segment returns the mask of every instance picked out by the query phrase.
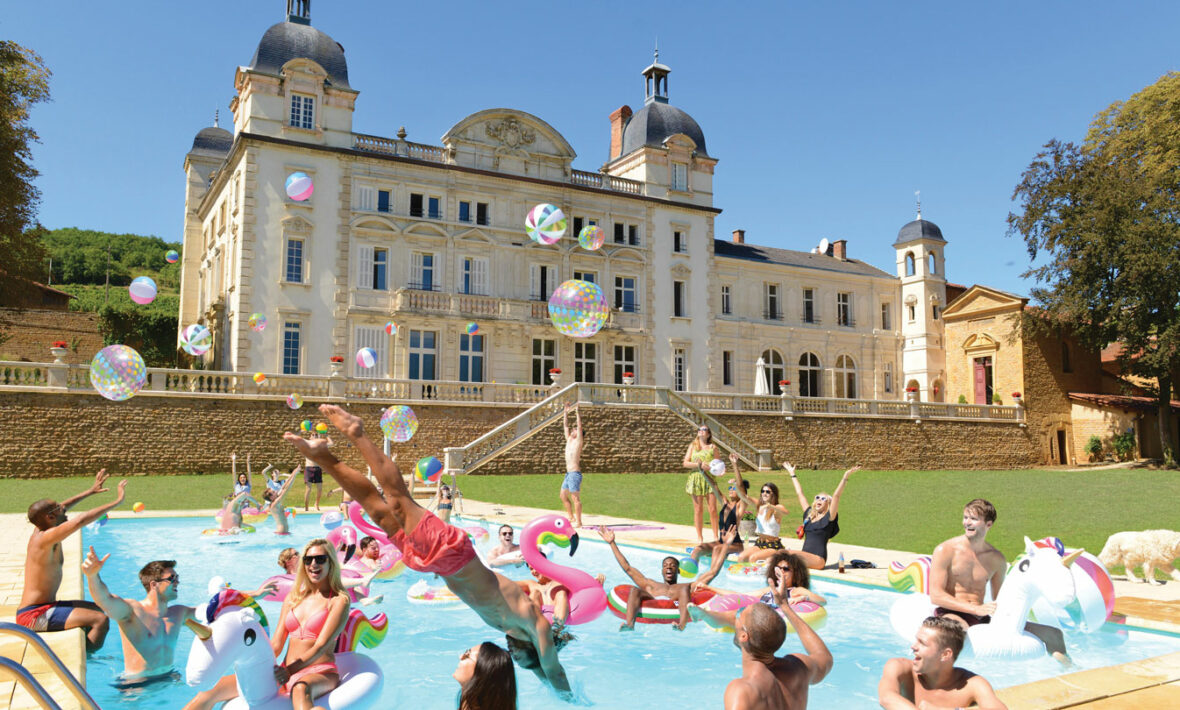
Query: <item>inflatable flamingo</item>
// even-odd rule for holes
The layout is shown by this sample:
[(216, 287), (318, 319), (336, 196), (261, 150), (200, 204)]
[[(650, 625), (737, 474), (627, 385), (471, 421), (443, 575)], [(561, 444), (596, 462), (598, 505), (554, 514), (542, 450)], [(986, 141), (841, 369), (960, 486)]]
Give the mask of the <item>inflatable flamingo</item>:
[[(570, 614), (565, 623), (569, 625), (583, 624), (596, 619), (607, 607), (607, 597), (604, 589), (592, 576), (581, 570), (556, 564), (545, 557), (538, 548), (543, 544), (552, 543), (564, 548), (569, 547), (571, 556), (575, 553), (578, 545), (578, 536), (569, 520), (562, 516), (552, 514), (538, 517), (525, 526), (520, 537), (521, 552), (526, 562), (543, 575), (558, 582), (570, 590)], [(551, 618), (552, 609), (546, 608), (546, 615)]]
[[(381, 552), (379, 559), (381, 572), (375, 577), (380, 580), (388, 580), (396, 577), (405, 571), (402, 552), (392, 542), (383, 529), (369, 521), (364, 515), (363, 509), (359, 503), (353, 502), (348, 505), (348, 517), (356, 529), (372, 537), (378, 542)], [(366, 573), (370, 570), (363, 570), (362, 574)]]

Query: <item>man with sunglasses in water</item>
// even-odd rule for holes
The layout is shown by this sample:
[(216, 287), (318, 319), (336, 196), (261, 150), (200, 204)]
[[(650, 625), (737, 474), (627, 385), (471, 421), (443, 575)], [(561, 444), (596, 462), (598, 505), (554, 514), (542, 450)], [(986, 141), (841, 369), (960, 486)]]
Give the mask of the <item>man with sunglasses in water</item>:
[(498, 537), (498, 544), (486, 555), (489, 567), (498, 567), (510, 565), (523, 565), (524, 561), (521, 552), (520, 545), (514, 542), (514, 529), (509, 525), (505, 524), (499, 528)]
[[(554, 631), (547, 619), (515, 582), (491, 571), (479, 560), (469, 539), (462, 529), (447, 525), (413, 499), (397, 465), (364, 434), (362, 419), (337, 406), (325, 404), (318, 409), (337, 429), (349, 439), (382, 486), (383, 496), (364, 475), (339, 461), (328, 449), (323, 439), (306, 440), (290, 431), (283, 434), (284, 439), (335, 479), (364, 509), (372, 521), (381, 527), (403, 554), (403, 560), (410, 569), (441, 575), (450, 590), (470, 607), (489, 625), (505, 633), (510, 654), (521, 667), (534, 671), (540, 680), (549, 684), (565, 699), (571, 698), (570, 686), (557, 655), (559, 648), (572, 638), (568, 633)], [(571, 540), (576, 546), (577, 534), (570, 529)]]

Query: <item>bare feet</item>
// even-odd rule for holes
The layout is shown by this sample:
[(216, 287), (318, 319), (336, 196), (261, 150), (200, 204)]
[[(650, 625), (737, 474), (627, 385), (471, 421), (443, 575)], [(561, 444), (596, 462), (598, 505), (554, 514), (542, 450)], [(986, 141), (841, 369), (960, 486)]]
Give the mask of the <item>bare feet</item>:
[(282, 437), (294, 446), (299, 453), (322, 467), (331, 466), (339, 461), (329, 450), (327, 440), (319, 438), (307, 439), (291, 432), (285, 432)]
[(364, 436), (363, 421), (358, 417), (338, 406), (329, 404), (321, 404), (319, 409), (339, 431), (353, 441)]

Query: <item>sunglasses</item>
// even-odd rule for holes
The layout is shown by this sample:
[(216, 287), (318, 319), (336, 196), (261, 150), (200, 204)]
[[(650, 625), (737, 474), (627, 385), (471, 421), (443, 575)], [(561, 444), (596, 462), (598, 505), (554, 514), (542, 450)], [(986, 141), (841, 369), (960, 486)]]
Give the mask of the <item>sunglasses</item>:
[(318, 564), (322, 566), (326, 564), (328, 560), (328, 554), (320, 554), (318, 555), (303, 555), (303, 561), (304, 565)]
[(174, 583), (178, 583), (179, 579), (179, 575), (175, 574), (170, 575), (172, 576), (159, 578), (155, 581), (161, 582)]
[(773, 493), (773, 490), (768, 488), (763, 488), (762, 490), (761, 488), (761, 493), (768, 494)]
[(468, 648), (462, 653), (460, 657), (460, 661), (465, 661), (471, 658), (472, 653), (472, 649)]
[(512, 538), (514, 534), (515, 533), (507, 531), (500, 534), (501, 537)]
[(827, 496), (823, 495), (816, 495), (815, 498), (816, 501), (821, 502), (830, 500), (831, 499)]
[(791, 570), (789, 565), (784, 563), (777, 566), (777, 569), (789, 573)]

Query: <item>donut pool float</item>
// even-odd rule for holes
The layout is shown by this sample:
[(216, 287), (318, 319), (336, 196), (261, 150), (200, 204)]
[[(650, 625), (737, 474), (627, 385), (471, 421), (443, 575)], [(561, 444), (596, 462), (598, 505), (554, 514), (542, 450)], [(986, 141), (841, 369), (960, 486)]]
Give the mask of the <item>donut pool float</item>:
[[(680, 611), (675, 600), (669, 599), (648, 599), (641, 602), (639, 613), (636, 620), (640, 623), (659, 624), (671, 624), (680, 621)], [(613, 588), (607, 596), (608, 606), (615, 615), (622, 619), (626, 618), (628, 598), (633, 585), (622, 584)], [(714, 592), (707, 590), (702, 590), (693, 594), (691, 600), (693, 604), (703, 605), (715, 596)]]
[[(757, 597), (744, 594), (724, 594), (715, 597), (703, 606), (711, 611), (721, 612), (726, 611), (736, 611), (761, 600)], [(797, 615), (813, 629), (819, 629), (826, 623), (827, 615), (826, 607), (809, 600), (794, 603), (790, 605)], [(789, 622), (786, 625), (788, 634), (797, 632)], [(717, 630), (728, 632), (733, 632), (732, 627), (722, 627)], [(786, 614), (780, 609), (776, 609), (777, 613), (786, 620)]]

